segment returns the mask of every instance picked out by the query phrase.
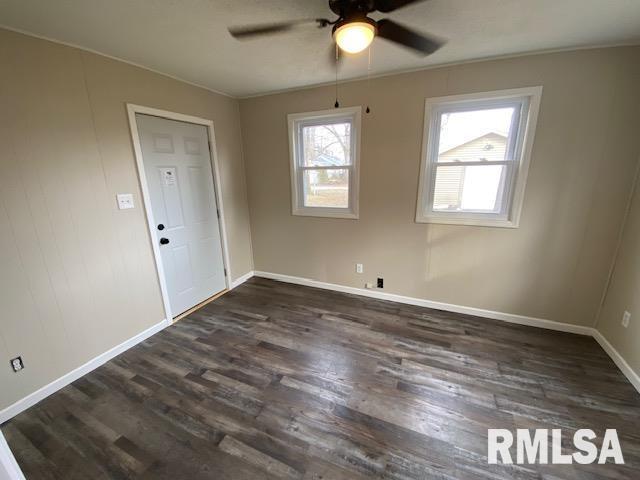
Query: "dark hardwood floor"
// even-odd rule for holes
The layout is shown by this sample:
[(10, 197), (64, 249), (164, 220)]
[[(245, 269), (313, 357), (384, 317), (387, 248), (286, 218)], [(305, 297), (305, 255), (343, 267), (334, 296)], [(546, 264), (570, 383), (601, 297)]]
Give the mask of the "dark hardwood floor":
[[(28, 479), (260, 479), (285, 478), (314, 480), (405, 479), (640, 479), (640, 397), (601, 348), (590, 338), (370, 299), (254, 278), (7, 422), (1, 428)], [(487, 465), (487, 428), (561, 428), (571, 437), (576, 428), (593, 428), (601, 438), (605, 428), (617, 428), (626, 465)]]

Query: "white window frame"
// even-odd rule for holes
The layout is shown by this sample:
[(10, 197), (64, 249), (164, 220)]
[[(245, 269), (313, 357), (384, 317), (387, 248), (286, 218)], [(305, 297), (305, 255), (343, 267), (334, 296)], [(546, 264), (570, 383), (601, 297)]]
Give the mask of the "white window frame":
[[(416, 214), (416, 223), (429, 223), (515, 228), (519, 225), (536, 126), (542, 92), (542, 86), (428, 98), (425, 102), (425, 113), (422, 155)], [(443, 113), (505, 107), (514, 105), (520, 112), (518, 119), (515, 115), (508, 142), (507, 154), (513, 160), (482, 162), (482, 165), (506, 165), (506, 177), (499, 195), (503, 196), (501, 211), (496, 213), (464, 211), (458, 212), (433, 210), (433, 200), (437, 165), (449, 165), (449, 163), (437, 163), (440, 132), (440, 120)], [(478, 162), (451, 162), (451, 165), (478, 165)]]
[[(361, 107), (357, 106), (304, 113), (289, 114), (288, 119), (291, 183), (292, 213), (294, 215), (337, 218), (358, 219), (359, 211), (359, 171), (361, 124)], [(300, 153), (300, 134), (302, 126), (319, 125), (330, 122), (336, 123), (349, 121), (351, 125), (350, 140), (351, 163), (349, 165), (330, 167), (307, 167), (302, 165), (302, 157)], [(348, 208), (310, 207), (304, 205), (304, 184), (303, 175), (305, 170), (321, 170), (324, 169), (349, 169), (349, 185)]]

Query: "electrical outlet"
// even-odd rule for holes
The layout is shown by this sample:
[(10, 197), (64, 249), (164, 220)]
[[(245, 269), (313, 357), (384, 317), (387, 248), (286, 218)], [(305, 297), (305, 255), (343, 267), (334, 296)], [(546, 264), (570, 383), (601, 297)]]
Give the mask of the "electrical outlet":
[(360, 273), (359, 274), (363, 273), (363, 264), (359, 263), (357, 263), (356, 266), (356, 273)]
[(18, 357), (11, 359), (10, 362), (12, 368), (14, 372), (18, 372), (22, 370), (24, 368), (24, 364), (21, 357), (19, 355)]
[(383, 278), (377, 278), (377, 288), (384, 288), (384, 282)]
[(622, 318), (622, 325), (625, 329), (626, 328), (630, 325), (629, 324), (631, 316), (630, 312), (626, 311), (625, 311)]

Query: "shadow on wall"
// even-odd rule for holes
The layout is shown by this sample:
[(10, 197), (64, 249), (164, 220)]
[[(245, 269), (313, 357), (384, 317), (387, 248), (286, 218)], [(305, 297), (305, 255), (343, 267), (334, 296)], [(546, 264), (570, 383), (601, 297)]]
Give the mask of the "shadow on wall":
[[(463, 306), (495, 310), (498, 304), (498, 311), (549, 319), (548, 308), (562, 295), (566, 294), (563, 289), (567, 285), (560, 279), (549, 279), (547, 274), (548, 254), (548, 240), (542, 229), (536, 229), (536, 233), (524, 235), (520, 229), (451, 225), (426, 224), (424, 235), (424, 257), (423, 262), (424, 297), (433, 300), (460, 304), (455, 292), (461, 288), (473, 293), (474, 302)], [(523, 237), (514, 250), (512, 240), (514, 236)], [(514, 264), (520, 273), (516, 276), (503, 273), (514, 271)], [(486, 243), (490, 248), (477, 248)], [(527, 311), (522, 311), (522, 305), (527, 305)], [(491, 276), (491, 282), (486, 281)]]

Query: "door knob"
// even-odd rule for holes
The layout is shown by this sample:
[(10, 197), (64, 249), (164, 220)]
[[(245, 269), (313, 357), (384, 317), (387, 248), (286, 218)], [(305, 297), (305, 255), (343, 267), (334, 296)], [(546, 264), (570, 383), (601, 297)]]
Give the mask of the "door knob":
[(166, 227), (162, 224), (158, 224), (157, 227), (158, 230), (162, 230)]
[(168, 238), (164, 238), (164, 237), (160, 239), (160, 243), (161, 245), (165, 245), (171, 242), (170, 241)]

